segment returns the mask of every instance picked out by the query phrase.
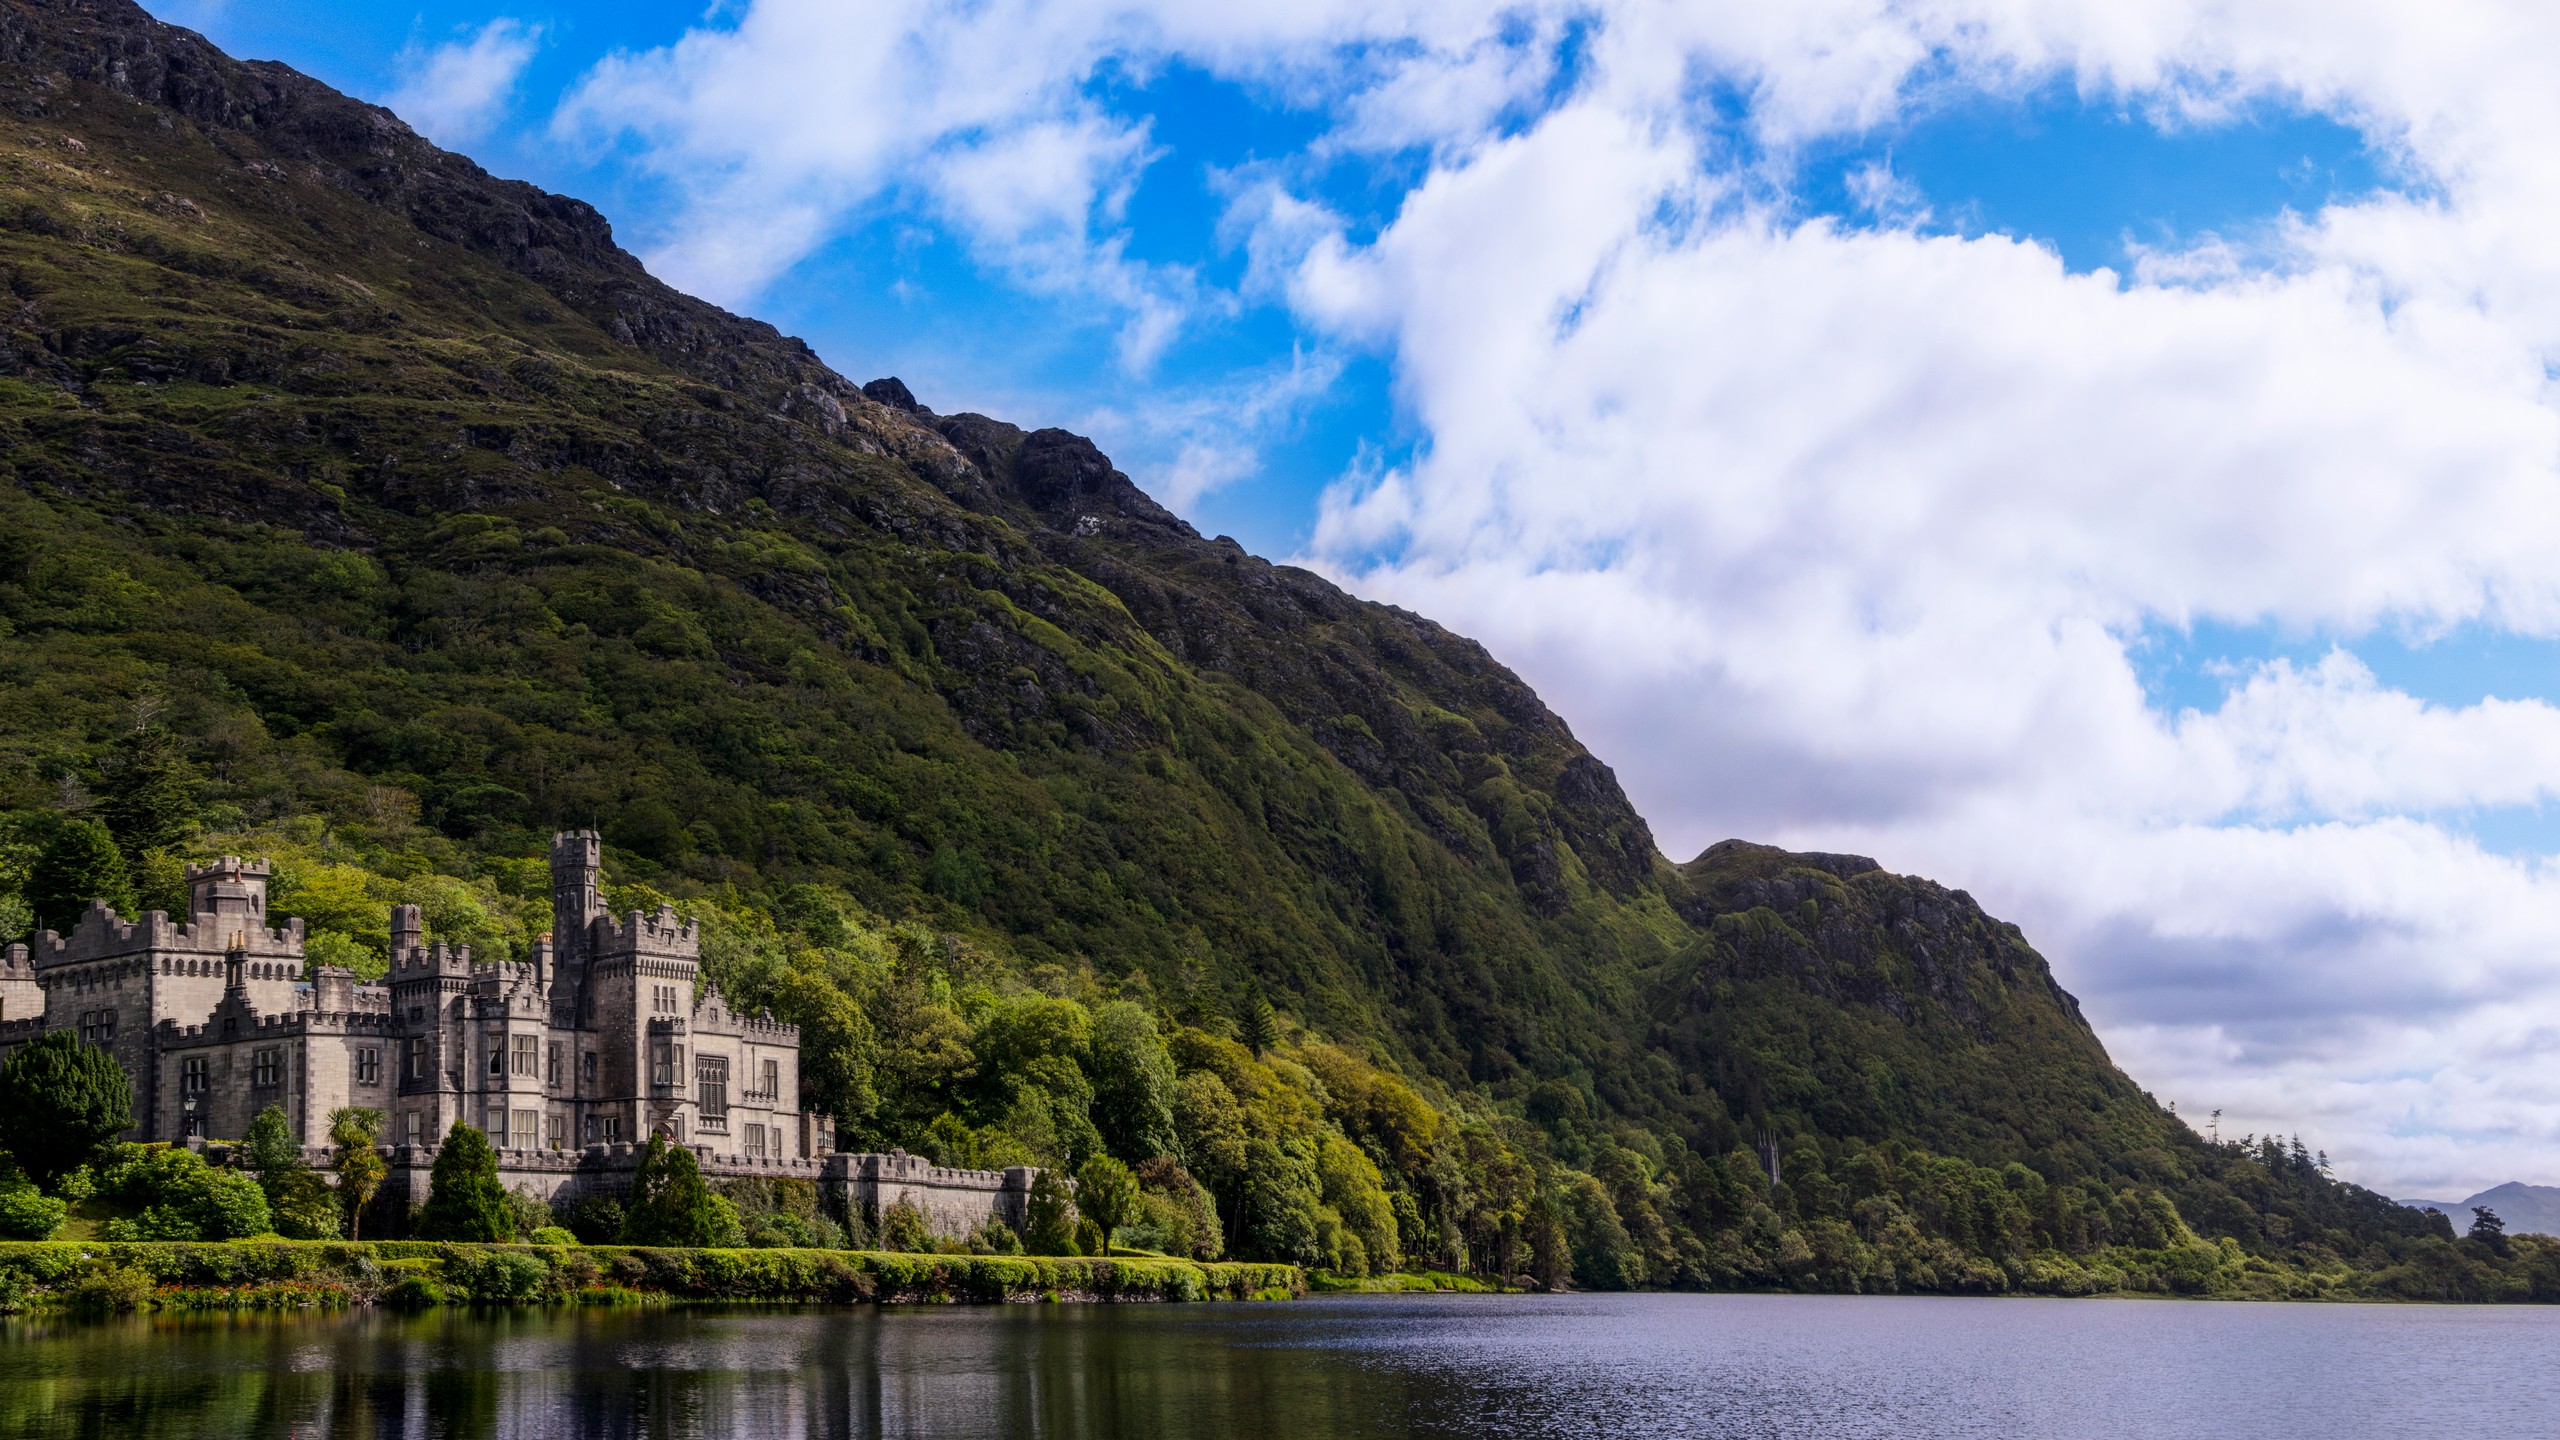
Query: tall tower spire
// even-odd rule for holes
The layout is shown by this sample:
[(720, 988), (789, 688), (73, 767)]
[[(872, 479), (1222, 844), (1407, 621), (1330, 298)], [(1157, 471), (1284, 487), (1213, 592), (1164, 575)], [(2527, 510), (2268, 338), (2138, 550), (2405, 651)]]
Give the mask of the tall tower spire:
[(600, 891), (601, 841), (594, 830), (559, 831), (553, 839), (550, 857), (554, 904), (553, 957), (558, 973), (564, 978), (573, 973), (582, 974), (587, 958), (589, 921), (604, 912)]

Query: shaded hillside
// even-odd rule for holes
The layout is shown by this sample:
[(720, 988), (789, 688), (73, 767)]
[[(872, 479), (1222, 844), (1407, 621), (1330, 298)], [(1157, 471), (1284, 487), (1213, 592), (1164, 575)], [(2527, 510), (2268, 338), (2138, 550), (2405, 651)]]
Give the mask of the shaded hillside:
[[(1109, 1139), (1078, 1079), (1094, 1052), (1023, 1060), (1064, 1088), (1024, 1090), (1015, 1017), (1040, 996), (1152, 1015), (1195, 1108), (1179, 1115), (1238, 1240), (1278, 1253), (1320, 1230), (1250, 1216), (1364, 1207), (1379, 1252), (1624, 1283), (2263, 1290), (2236, 1256), (2278, 1257), (2292, 1286), (2324, 1265), (2377, 1276), (2438, 1237), (2425, 1219), (2291, 1166), (2204, 1146), (2121, 1075), (2025, 940), (1963, 896), (1856, 861), (1731, 844), (1673, 868), (1600, 760), (1482, 646), (1191, 530), (1075, 435), (933, 412), (893, 380), (854, 387), (796, 342), (652, 281), (589, 206), (502, 180), (283, 66), (241, 63), (117, 0), (0, 0), (0, 818), (0, 910), (24, 924), (35, 854), (83, 816), (109, 820), (145, 906), (188, 846), (266, 846), (280, 856), (278, 903), (344, 959), (378, 958), (384, 897), (420, 896), (438, 933), (510, 954), (543, 922), (538, 858), (554, 825), (599, 823), (620, 884), (669, 895), (709, 917), (722, 983), (809, 1026), (821, 1102), (877, 1143), (1074, 1161)], [(2084, 1280), (2032, 1280), (2042, 1252)], [(1299, 1167), (1282, 1186), (1238, 1155)]]

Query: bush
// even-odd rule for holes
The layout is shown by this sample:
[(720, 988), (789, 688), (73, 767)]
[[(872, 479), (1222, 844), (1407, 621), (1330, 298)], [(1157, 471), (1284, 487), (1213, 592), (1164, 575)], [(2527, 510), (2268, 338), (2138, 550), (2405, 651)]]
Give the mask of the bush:
[(877, 1247), (884, 1251), (918, 1253), (933, 1250), (932, 1241), (923, 1215), (916, 1207), (902, 1200), (894, 1203), (881, 1213), (878, 1229)]
[(443, 1289), (432, 1278), (412, 1274), (401, 1277), (382, 1291), (379, 1302), (390, 1308), (408, 1310), (426, 1309), (444, 1304), (447, 1298)]
[(67, 1215), (68, 1206), (65, 1201), (44, 1196), (30, 1184), (0, 1191), (0, 1238), (19, 1240), (47, 1240), (58, 1230)]
[(711, 1193), (689, 1148), (670, 1144), (663, 1134), (653, 1134), (636, 1174), (621, 1237), (628, 1244), (700, 1247), (735, 1246), (741, 1232), (736, 1208), (725, 1198)]
[(579, 1243), (578, 1237), (570, 1230), (556, 1225), (546, 1225), (535, 1230), (528, 1238), (528, 1243), (547, 1246), (573, 1246)]
[(92, 1317), (134, 1310), (149, 1302), (156, 1288), (152, 1276), (139, 1269), (123, 1265), (108, 1264), (91, 1268), (65, 1294), (65, 1304), (73, 1313)]
[[(128, 1146), (101, 1178), (101, 1191), (142, 1211), (138, 1219), (127, 1224), (132, 1238), (148, 1240), (223, 1240), (270, 1233), (274, 1220), (263, 1189), (247, 1174), (210, 1167), (194, 1152), (170, 1144)], [(112, 1229), (108, 1238), (123, 1238)]]
[(473, 1302), (487, 1304), (526, 1304), (538, 1301), (550, 1273), (542, 1261), (530, 1255), (507, 1251), (493, 1251), (449, 1262), (447, 1273), (467, 1290)]
[(337, 1193), (314, 1172), (306, 1168), (287, 1173), (280, 1181), (266, 1188), (275, 1232), (288, 1238), (309, 1240), (340, 1239), (343, 1210)]
[(605, 1195), (590, 1195), (576, 1201), (562, 1218), (579, 1243), (591, 1246), (610, 1245), (618, 1242), (625, 1222), (625, 1208), (619, 1199)]
[(1065, 1256), (1081, 1253), (1076, 1241), (1077, 1217), (1069, 1188), (1053, 1171), (1044, 1169), (1035, 1177), (1028, 1196), (1026, 1221), (1021, 1238), (1024, 1252), (1034, 1255)]

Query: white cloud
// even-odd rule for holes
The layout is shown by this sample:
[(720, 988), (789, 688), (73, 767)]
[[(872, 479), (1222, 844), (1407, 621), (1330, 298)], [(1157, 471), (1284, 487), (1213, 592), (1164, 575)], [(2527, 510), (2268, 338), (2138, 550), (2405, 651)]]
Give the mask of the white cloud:
[[(2560, 636), (2559, 226), (2560, 10), (2499, 0), (1869, 0), (1177, 5), (1158, 0), (899, 0), (855, 11), (819, 0), (755, 0), (733, 25), (600, 66), (561, 115), (562, 132), (634, 147), (689, 198), (652, 263), (715, 298), (746, 300), (883, 196), (932, 211), (1022, 284), (1114, 313), (1132, 372), (1205, 309), (1278, 297), (1327, 345), (1379, 346), (1424, 443), (1410, 464), (1347, 481), (1324, 502), (1314, 556), (1359, 587), (1474, 633), (1529, 676), (1619, 774), (1675, 853), (1730, 833), (1849, 849), (1965, 886), (2031, 929), (2144, 1083), (2238, 1129), (2301, 1129), (2368, 1182), (2436, 1191), (2560, 1171), (2560, 869), (2482, 851), (2446, 817), (2560, 796), (2560, 710), (2533, 700), (2436, 707), (2390, 689), (2348, 654), (2249, 672), (2215, 708), (2171, 715), (2150, 703), (2136, 664), (2148, 637), (2203, 623), (2349, 636), (2475, 629)], [(1926, 233), (1925, 199), (1882, 170), (1863, 187), (1880, 229), (1802, 221), (1789, 193), (1794, 154), (1958, 96), (2027, 94), (2058, 82), (2165, 126), (2209, 126), (2264, 105), (2318, 111), (2359, 127), (2406, 183), (2396, 192), (2136, 254), (2130, 274), (2075, 274), (2034, 243)], [(1312, 149), (1232, 177), (1227, 233), (1249, 260), (1235, 295), (1132, 255), (1122, 206), (1160, 138), (1087, 93), (1101, 67), (1181, 61), (1327, 118)], [(1189, 498), (1246, 472), (1263, 409), (1230, 429), (1197, 386), (1088, 417), (1107, 442), (1151, 450)], [(1364, 238), (1292, 178), (1392, 151), (1376, 181), (1406, 186), (1383, 233)]]
[(403, 83), (383, 103), (421, 133), (448, 146), (466, 144), (487, 134), (512, 103), (519, 80), (539, 49), (542, 28), (506, 17), (490, 21), (469, 38), (422, 49), (413, 48), (402, 56)]

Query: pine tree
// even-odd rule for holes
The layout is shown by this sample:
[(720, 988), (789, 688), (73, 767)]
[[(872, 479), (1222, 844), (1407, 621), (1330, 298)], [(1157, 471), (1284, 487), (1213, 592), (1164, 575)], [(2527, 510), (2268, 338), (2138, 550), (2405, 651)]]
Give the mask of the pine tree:
[(1256, 986), (1239, 1018), (1241, 1032), (1239, 1037), (1256, 1056), (1262, 1055), (1278, 1042), (1278, 1027), (1276, 1013), (1264, 992)]
[(653, 1133), (635, 1177), (621, 1237), (628, 1244), (696, 1247), (713, 1247), (735, 1244), (740, 1229), (734, 1205), (710, 1191), (689, 1148), (670, 1144), (663, 1133)]
[(58, 824), (31, 866), (24, 888), (38, 926), (67, 934), (93, 901), (101, 901), (125, 915), (135, 908), (128, 865), (106, 828), (94, 820), (73, 817)]
[(1022, 1239), (1025, 1254), (1057, 1256), (1078, 1254), (1080, 1248), (1074, 1240), (1078, 1219), (1070, 1189), (1053, 1170), (1043, 1169), (1035, 1177), (1027, 1199)]
[(103, 761), (98, 813), (128, 861), (138, 862), (150, 850), (179, 851), (192, 838), (199, 820), (193, 773), (169, 732), (145, 719), (120, 738), (113, 753)]
[(70, 1030), (54, 1030), (25, 1045), (0, 1068), (0, 1145), (39, 1186), (49, 1189), (92, 1157), (99, 1147), (133, 1125), (131, 1087), (123, 1069), (105, 1048), (82, 1043)]
[(461, 1242), (506, 1243), (515, 1240), (513, 1211), (498, 1176), (495, 1153), (480, 1130), (458, 1119), (449, 1130), (431, 1169), (429, 1199), (419, 1214), (416, 1229), (420, 1238)]

